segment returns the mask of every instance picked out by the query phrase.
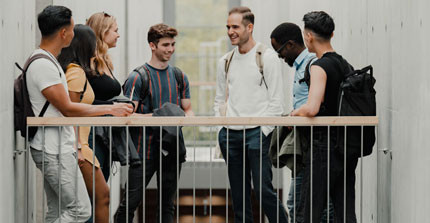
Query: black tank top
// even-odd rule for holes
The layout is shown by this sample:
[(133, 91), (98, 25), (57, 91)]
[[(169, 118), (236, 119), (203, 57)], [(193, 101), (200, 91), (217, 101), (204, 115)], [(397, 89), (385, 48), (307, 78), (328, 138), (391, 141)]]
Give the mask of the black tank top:
[(326, 52), (321, 58), (314, 62), (312, 66), (320, 66), (325, 72), (327, 76), (326, 88), (325, 90), (324, 101), (321, 106), (320, 110), (317, 116), (337, 116), (337, 112), (338, 104), (337, 106), (340, 83), (343, 79), (345, 72), (348, 72), (348, 66), (350, 66), (346, 60), (340, 55), (335, 52)]
[(94, 92), (95, 98), (93, 105), (94, 104), (112, 104), (113, 102), (106, 101), (112, 98), (121, 94), (121, 85), (118, 81), (114, 76), (111, 70), (109, 69), (111, 73), (113, 78), (105, 74), (101, 75), (96, 69), (96, 75), (94, 76), (89, 77), (88, 79)]

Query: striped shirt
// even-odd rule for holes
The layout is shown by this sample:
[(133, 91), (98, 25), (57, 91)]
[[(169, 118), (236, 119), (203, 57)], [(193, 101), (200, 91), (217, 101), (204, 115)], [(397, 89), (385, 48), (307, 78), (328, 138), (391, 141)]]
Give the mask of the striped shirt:
[[(147, 75), (149, 72), (149, 77), (148, 91), (151, 93), (152, 97), (145, 97), (143, 101), (135, 112), (143, 114), (152, 113), (154, 109), (160, 108), (164, 103), (169, 102), (181, 106), (181, 99), (190, 99), (190, 92), (188, 79), (186, 75), (182, 73), (183, 82), (182, 92), (178, 92), (180, 91), (174, 72), (173, 67), (169, 65), (166, 69), (159, 69), (152, 67), (147, 62), (144, 66), (146, 73), (142, 73), (141, 75)], [(142, 100), (141, 96), (142, 80), (140, 75), (136, 71), (130, 72), (130, 74), (125, 83), (124, 90), (124, 95), (130, 99), (133, 90), (132, 101), (138, 101)], [(153, 148), (157, 148), (156, 151), (159, 151), (158, 139), (154, 140), (151, 132), (151, 128), (146, 128), (145, 140), (146, 158), (149, 159), (154, 156), (154, 152)], [(138, 127), (136, 128), (130, 128), (130, 133), (137, 150), (141, 157), (143, 157), (142, 145), (143, 139), (143, 128)], [(152, 109), (150, 108), (150, 104), (148, 100), (152, 100)], [(156, 152), (155, 155), (159, 156)]]

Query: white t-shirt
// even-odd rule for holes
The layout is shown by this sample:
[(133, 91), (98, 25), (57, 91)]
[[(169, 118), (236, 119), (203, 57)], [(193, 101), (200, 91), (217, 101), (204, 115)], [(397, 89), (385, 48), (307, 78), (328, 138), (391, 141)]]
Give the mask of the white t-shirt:
[[(271, 117), (280, 116), (283, 112), (283, 96), (281, 62), (275, 51), (269, 48), (265, 51), (262, 57), (264, 65), (263, 69), (264, 77), (268, 87), (267, 90), (264, 82), (261, 82), (262, 76), (256, 61), (256, 51), (260, 43), (257, 43), (250, 51), (244, 54), (240, 54), (237, 46), (234, 50), (233, 57), (230, 64), (228, 76), (229, 97), (227, 103), (226, 117)], [(225, 60), (228, 55), (227, 53), (219, 60), (217, 70), (217, 85), (214, 110), (217, 117), (219, 115), (219, 106), (225, 102)], [(267, 136), (273, 129), (273, 127), (263, 126), (262, 131)], [(232, 129), (241, 129), (244, 127), (236, 126), (228, 126)], [(251, 128), (255, 126), (248, 126), (245, 128)]]
[[(29, 96), (35, 116), (39, 115), (47, 99), (43, 96), (42, 91), (46, 88), (58, 84), (63, 84), (66, 93), (68, 96), (68, 90), (66, 78), (64, 73), (55, 57), (50, 53), (42, 49), (38, 49), (33, 52), (32, 56), (39, 53), (42, 53), (51, 57), (56, 62), (56, 66), (50, 61), (48, 59), (42, 58), (32, 62), (27, 71), (26, 79)], [(43, 145), (45, 145), (45, 151), (51, 154), (66, 153), (73, 152), (74, 150), (73, 146), (75, 141), (75, 137), (73, 127), (69, 126), (63, 127), (45, 127), (45, 135), (44, 137), (45, 143), (43, 143), (43, 134), (42, 127), (39, 127), (36, 134), (30, 143), (31, 147), (37, 150), (43, 150)], [(47, 109), (43, 117), (64, 117), (60, 111), (50, 104)], [(60, 128), (61, 130), (61, 147), (60, 144)], [(61, 74), (61, 78), (59, 73), (59, 71)]]

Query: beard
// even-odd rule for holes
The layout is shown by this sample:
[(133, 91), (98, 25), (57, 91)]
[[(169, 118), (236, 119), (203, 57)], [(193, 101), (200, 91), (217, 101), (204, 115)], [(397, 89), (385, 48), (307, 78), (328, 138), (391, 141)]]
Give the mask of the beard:
[(294, 63), (294, 60), (292, 60), (287, 58), (286, 57), (284, 61), (291, 67), (293, 67)]

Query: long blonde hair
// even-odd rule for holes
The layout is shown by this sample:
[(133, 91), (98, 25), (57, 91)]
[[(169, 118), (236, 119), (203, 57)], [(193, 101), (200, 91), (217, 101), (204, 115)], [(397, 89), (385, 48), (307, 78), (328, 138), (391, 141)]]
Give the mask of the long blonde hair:
[(97, 39), (97, 44), (95, 56), (94, 61), (97, 66), (96, 68), (99, 74), (103, 74), (103, 67), (107, 67), (111, 70), (113, 70), (113, 66), (112, 61), (110, 56), (107, 52), (109, 48), (106, 42), (104, 42), (104, 38), (109, 29), (116, 23), (116, 18), (104, 12), (100, 12), (94, 14), (87, 20), (86, 25), (90, 26), (94, 31), (96, 35)]

